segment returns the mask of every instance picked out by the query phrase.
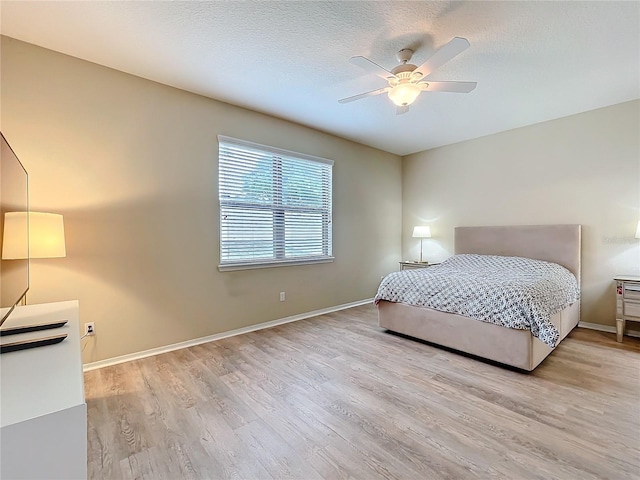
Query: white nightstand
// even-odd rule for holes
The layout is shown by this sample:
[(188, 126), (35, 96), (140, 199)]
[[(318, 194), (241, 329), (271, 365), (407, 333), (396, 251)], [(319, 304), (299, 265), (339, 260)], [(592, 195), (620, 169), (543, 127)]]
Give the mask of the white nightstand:
[(401, 261), (400, 264), (400, 270), (404, 270), (422, 268), (426, 268), (431, 266), (438, 265), (438, 263), (430, 263), (422, 262), (424, 263), (417, 262), (405, 261)]
[(640, 277), (636, 276), (615, 276), (616, 286), (616, 325), (617, 341), (622, 343), (626, 320), (640, 322)]

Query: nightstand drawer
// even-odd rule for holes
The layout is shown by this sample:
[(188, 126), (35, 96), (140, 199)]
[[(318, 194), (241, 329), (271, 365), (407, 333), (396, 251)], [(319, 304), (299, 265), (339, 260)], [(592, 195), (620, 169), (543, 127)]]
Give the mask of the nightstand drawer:
[(624, 315), (627, 316), (639, 317), (640, 319), (640, 303), (625, 301), (624, 304)]
[(415, 269), (427, 268), (431, 266), (437, 265), (440, 263), (417, 262), (401, 261), (400, 264), (400, 269), (402, 270)]
[(640, 285), (626, 284), (625, 283), (624, 290), (624, 296), (625, 300), (636, 300), (640, 303)]

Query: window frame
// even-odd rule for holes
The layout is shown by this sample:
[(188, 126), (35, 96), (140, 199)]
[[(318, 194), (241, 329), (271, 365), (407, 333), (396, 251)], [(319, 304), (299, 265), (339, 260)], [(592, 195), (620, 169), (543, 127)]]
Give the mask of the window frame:
[[(333, 247), (332, 217), (333, 209), (333, 160), (274, 147), (226, 136), (218, 135), (218, 160), (217, 183), (218, 189), (219, 271), (229, 271), (277, 267), (281, 266), (304, 265), (333, 262), (335, 258), (332, 251)], [(239, 208), (249, 204), (230, 200), (224, 200), (221, 196), (220, 155), (223, 144), (235, 147), (252, 149), (272, 157), (273, 175), (281, 177), (272, 183), (273, 193), (273, 199), (270, 205), (254, 205), (250, 208), (272, 212), (275, 218), (272, 225), (274, 257), (266, 259), (254, 258), (226, 261), (222, 261), (223, 255), (222, 250), (223, 242), (222, 238), (223, 222), (222, 213), (224, 208)], [(320, 207), (287, 206), (282, 204), (282, 165), (288, 158), (297, 161), (320, 163), (329, 166), (329, 178), (321, 183), (323, 187), (327, 181), (329, 199), (327, 208)], [(305, 212), (322, 213), (322, 255), (302, 257), (286, 257), (284, 252), (285, 246), (285, 226), (284, 217), (287, 212)], [(279, 185), (281, 189), (276, 191)], [(276, 215), (280, 220), (276, 221)]]

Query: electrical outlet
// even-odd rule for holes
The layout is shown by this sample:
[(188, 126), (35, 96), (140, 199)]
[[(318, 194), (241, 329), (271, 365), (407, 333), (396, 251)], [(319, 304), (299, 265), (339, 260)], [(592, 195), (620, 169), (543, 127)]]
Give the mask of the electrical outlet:
[(88, 336), (96, 335), (95, 334), (95, 326), (94, 322), (89, 322), (84, 324), (84, 334)]
[(286, 298), (286, 296), (285, 292), (280, 292), (280, 298), (279, 296), (280, 302), (284, 302)]

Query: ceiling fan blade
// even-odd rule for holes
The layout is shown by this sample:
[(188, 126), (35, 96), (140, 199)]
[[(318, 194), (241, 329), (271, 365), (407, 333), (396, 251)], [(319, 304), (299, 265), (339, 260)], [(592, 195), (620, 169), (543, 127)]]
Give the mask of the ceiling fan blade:
[(456, 56), (469, 47), (470, 45), (467, 39), (460, 37), (454, 37), (453, 39), (443, 46), (437, 51), (424, 63), (414, 70), (413, 74), (420, 73), (424, 77), (430, 74), (436, 69)]
[(385, 87), (383, 88), (368, 92), (345, 98), (338, 100), (339, 103), (347, 103), (364, 98), (370, 96), (378, 95), (389, 91), (390, 87)]
[(431, 81), (424, 83), (419, 83), (424, 91), (439, 92), (468, 93), (472, 91), (476, 88), (477, 82), (468, 82), (446, 81)]
[(395, 75), (383, 67), (370, 60), (363, 56), (355, 56), (350, 58), (350, 62), (355, 65), (386, 80), (391, 77), (395, 77)]
[(407, 105), (405, 106), (397, 106), (396, 109), (396, 115), (401, 115), (407, 113), (409, 110), (409, 106)]

